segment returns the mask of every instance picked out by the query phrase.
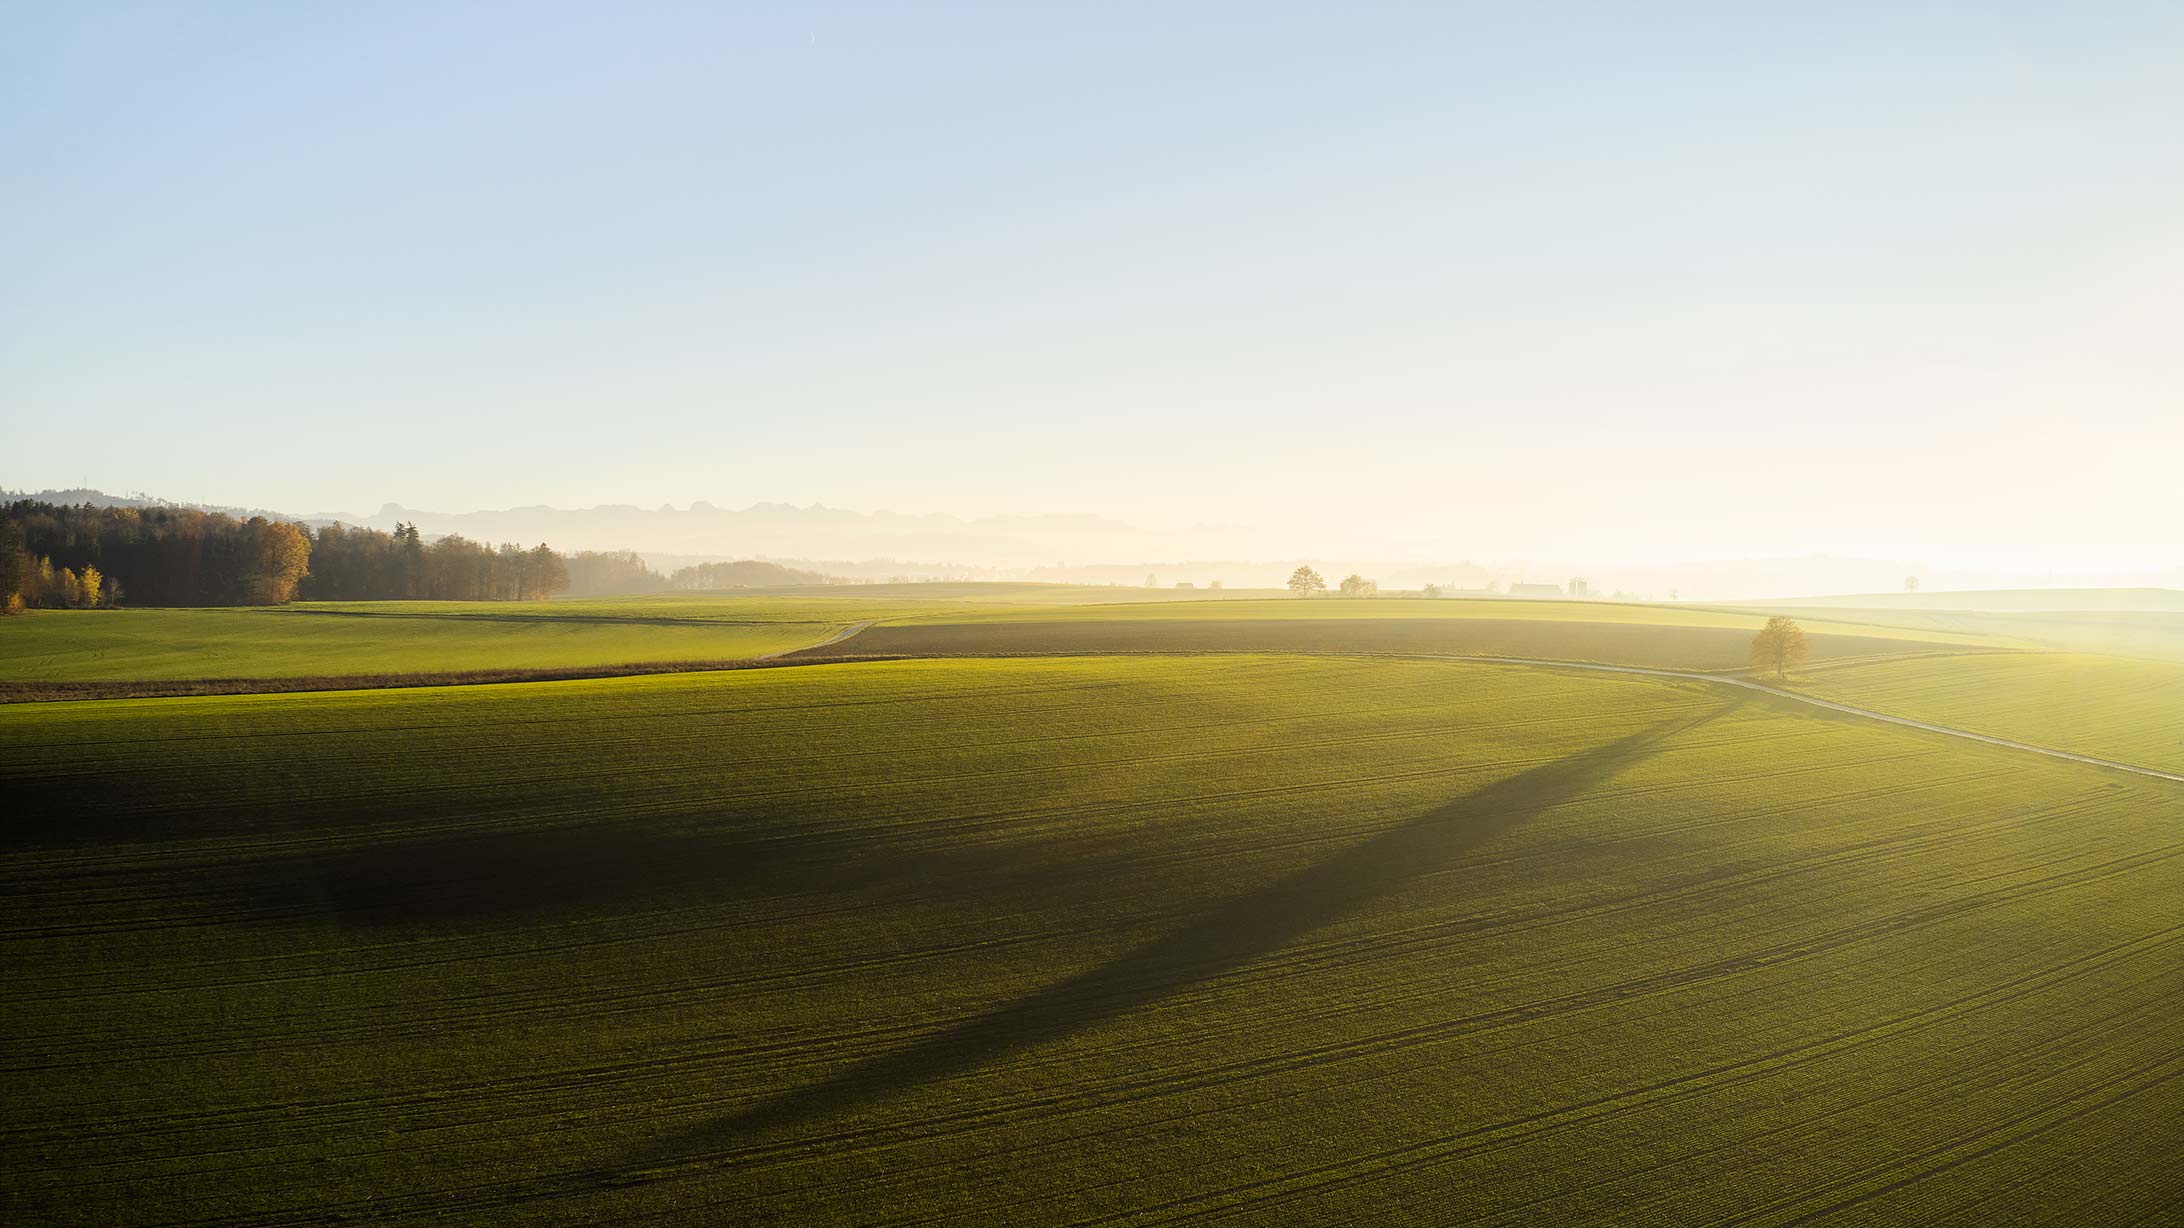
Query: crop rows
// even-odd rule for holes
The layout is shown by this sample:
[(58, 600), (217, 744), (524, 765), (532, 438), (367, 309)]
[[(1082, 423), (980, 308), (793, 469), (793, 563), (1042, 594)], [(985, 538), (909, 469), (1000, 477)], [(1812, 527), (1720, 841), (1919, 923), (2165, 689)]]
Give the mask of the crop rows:
[(2184, 771), (2184, 663), (2072, 654), (2004, 653), (1895, 661), (1816, 671), (1803, 688), (1823, 697), (2009, 739), (2171, 771)]
[[(523, 602), (320, 602), (265, 609), (143, 609), (41, 613), (0, 623), (0, 700), (238, 693), (276, 688), (325, 690), (347, 685), (418, 685), (656, 668), (666, 663), (732, 661), (821, 644), (838, 631), (870, 622), (911, 625), (870, 636), (867, 646), (900, 634), (933, 651), (1025, 651), (1058, 637), (1121, 636), (1116, 646), (1137, 652), (1169, 642), (1192, 649), (1300, 646), (1316, 651), (1450, 650), (1726, 669), (1738, 667), (1759, 615), (1706, 609), (1577, 602), (1375, 600), (1193, 599), (1171, 591), (1000, 584), (932, 584)], [(1947, 630), (1887, 628), (1821, 618), (1811, 628), (1824, 658), (2018, 647), (2006, 637)], [(1075, 630), (1014, 624), (1075, 624)], [(1167, 628), (1128, 628), (1153, 621)]]
[[(1011, 619), (880, 624), (838, 644), (794, 655), (870, 655), (887, 656), (1262, 653), (1327, 653), (1465, 655), (1562, 660), (1701, 671), (1741, 671), (1748, 666), (1752, 632), (1748, 627), (1651, 621), (1465, 617), (1268, 617), (1227, 620), (1207, 616), (1159, 620), (1139, 611), (1129, 618)], [(1815, 663), (1836, 663), (1938, 652), (1979, 654), (1993, 650), (1970, 645), (1941, 645), (1914, 638), (1832, 631), (1807, 636)], [(1286, 609), (1312, 609), (1313, 603), (1299, 603)]]
[(897, 663), (426, 691), (229, 697), (0, 708), (0, 784), (16, 799), (0, 854), (1, 1199), (20, 1223), (316, 1223), (332, 1217), (489, 1222), (1273, 1222), (1302, 1220), (1738, 1223), (1966, 1218), (2065, 1223), (2150, 1217), (2184, 1199), (2184, 1177), (2151, 1158), (2183, 1149), (2184, 791), (2062, 762), (1724, 696), (1701, 684), (1426, 661), (1209, 656)]
[(741, 619), (557, 618), (505, 613), (492, 617), (315, 612), (296, 609), (141, 609), (41, 612), (0, 623), (0, 694), (41, 684), (136, 683), (242, 679), (324, 679), (360, 675), (451, 674), (602, 667), (631, 662), (743, 659), (819, 642), (849, 622)]

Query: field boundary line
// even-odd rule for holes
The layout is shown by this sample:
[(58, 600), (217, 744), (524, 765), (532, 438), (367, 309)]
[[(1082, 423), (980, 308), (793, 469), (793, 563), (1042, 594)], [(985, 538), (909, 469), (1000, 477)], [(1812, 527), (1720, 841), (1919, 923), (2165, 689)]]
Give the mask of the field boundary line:
[(1700, 681), (1736, 687), (1833, 711), (1886, 723), (2108, 769), (2184, 784), (2184, 774), (2070, 752), (1905, 717), (1826, 699), (1754, 681), (1717, 674), (1631, 666), (1507, 657), (1434, 656), (1424, 659), (1487, 662), (1549, 668), (1572, 669)]
[(1475, 660), (1496, 660), (1517, 664), (1583, 669), (1697, 680), (1742, 688), (1849, 715), (2094, 766), (2183, 783), (2184, 773), (2173, 773), (2154, 768), (2070, 752), (1887, 713), (1814, 696), (1749, 680), (1713, 674), (1608, 665), (1525, 660), (1518, 658), (1456, 658)]
[[(1153, 651), (1097, 652), (946, 653), (920, 657), (909, 653), (865, 660), (1038, 658), (1140, 656), (1317, 656), (1462, 662), (1587, 671), (1704, 682), (1735, 687), (1852, 716), (2054, 758), (2184, 784), (2184, 774), (2071, 752), (1876, 711), (1720, 673), (1539, 658), (1449, 654), (1225, 650), (1169, 653)], [(852, 657), (813, 658), (811, 663), (844, 662), (859, 659)]]
[(1738, 688), (1850, 716), (2165, 781), (2184, 783), (2184, 774), (2042, 746), (1869, 709), (1719, 673), (1528, 657), (1388, 652), (1226, 650), (1071, 652), (969, 652), (812, 655), (852, 638), (874, 623), (869, 620), (848, 626), (826, 640), (744, 659), (626, 664), (609, 666), (465, 671), (430, 674), (251, 679), (207, 679), (164, 682), (0, 682), (0, 704), (16, 703), (413, 688), (576, 680), (912, 660), (1234, 656), (1313, 657), (1463, 662), (1584, 671), (1703, 682)]
[(759, 655), (752, 659), (760, 661), (769, 661), (794, 653), (813, 652), (844, 641), (872, 626), (874, 620), (864, 620), (846, 626), (827, 638), (814, 644), (788, 647)]

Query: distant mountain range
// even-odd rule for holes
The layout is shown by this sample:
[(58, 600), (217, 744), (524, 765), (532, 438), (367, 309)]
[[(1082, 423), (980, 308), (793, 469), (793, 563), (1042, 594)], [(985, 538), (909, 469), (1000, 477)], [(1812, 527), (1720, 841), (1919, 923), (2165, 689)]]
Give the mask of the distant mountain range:
[(174, 501), (141, 493), (116, 495), (90, 488), (45, 489), (33, 492), (0, 489), (0, 502), (26, 499), (63, 506), (126, 507), (167, 507), (223, 514), (239, 519), (262, 516), (268, 519), (310, 523), (329, 523), (331, 518), (300, 517), (288, 512), (268, 509)]
[(700, 501), (685, 508), (612, 505), (573, 510), (541, 506), (453, 513), (389, 504), (357, 523), (388, 529), (398, 522), (413, 523), (428, 535), (453, 533), (488, 541), (548, 542), (563, 550), (633, 549), (645, 554), (813, 559), (913, 559), (978, 568), (1024, 565), (1058, 556), (1140, 552), (1154, 537), (1125, 523), (1087, 515), (995, 516), (968, 520), (944, 514), (906, 515), (884, 511), (865, 513), (816, 504), (804, 507), (772, 502), (731, 510)]

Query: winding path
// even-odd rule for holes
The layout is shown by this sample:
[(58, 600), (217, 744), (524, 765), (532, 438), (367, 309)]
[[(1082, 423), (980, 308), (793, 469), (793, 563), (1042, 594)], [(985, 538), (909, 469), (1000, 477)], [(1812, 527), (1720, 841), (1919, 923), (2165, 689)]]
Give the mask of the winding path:
[(859, 633), (872, 625), (872, 620), (865, 620), (848, 625), (832, 636), (815, 644), (794, 646), (759, 655), (754, 660), (771, 660), (795, 653), (811, 652), (834, 645)]

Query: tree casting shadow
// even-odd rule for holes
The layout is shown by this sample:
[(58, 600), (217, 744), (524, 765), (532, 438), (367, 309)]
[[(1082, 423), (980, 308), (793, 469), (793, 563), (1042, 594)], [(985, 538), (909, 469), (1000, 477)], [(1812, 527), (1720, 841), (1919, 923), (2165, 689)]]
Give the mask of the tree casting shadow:
[(1424, 875), (1446, 869), (1464, 854), (1546, 811), (1569, 801), (1653, 754), (1662, 742), (1717, 718), (1742, 703), (1741, 697), (1697, 717), (1672, 721), (1494, 782), (1250, 894), (1219, 905), (1179, 931), (1140, 946), (1095, 969), (1068, 978), (890, 1053), (866, 1060), (824, 1080), (671, 1137), (627, 1162), (634, 1168), (665, 1165), (733, 1150), (765, 1133), (856, 1107), (929, 1081), (972, 1070), (1016, 1051), (1069, 1036), (1257, 960)]

